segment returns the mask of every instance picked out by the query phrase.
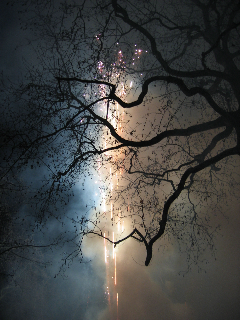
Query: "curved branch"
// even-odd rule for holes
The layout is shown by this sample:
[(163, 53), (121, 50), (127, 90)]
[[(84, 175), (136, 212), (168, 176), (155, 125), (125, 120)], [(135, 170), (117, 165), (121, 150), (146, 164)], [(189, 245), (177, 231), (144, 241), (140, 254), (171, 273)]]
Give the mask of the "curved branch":
[(178, 197), (184, 189), (186, 181), (191, 174), (192, 176), (197, 173), (211, 165), (215, 164), (221, 160), (229, 156), (234, 155), (240, 155), (240, 151), (238, 146), (233, 148), (229, 149), (222, 152), (214, 157), (211, 158), (194, 167), (187, 169), (183, 175), (180, 181), (176, 190), (168, 199), (165, 203), (163, 209), (162, 218), (159, 224), (160, 227), (156, 235), (149, 241), (148, 245), (147, 256), (145, 261), (145, 265), (148, 266), (151, 260), (152, 256), (152, 249), (153, 245), (164, 233), (167, 222), (168, 213), (171, 205)]
[(93, 104), (102, 100), (109, 99), (114, 100), (120, 104), (124, 108), (131, 108), (140, 105), (143, 101), (148, 92), (148, 88), (151, 83), (157, 81), (165, 81), (165, 82), (177, 85), (182, 92), (187, 96), (190, 97), (198, 94), (204, 97), (212, 108), (219, 114), (225, 117), (230, 120), (232, 119), (230, 113), (225, 111), (221, 108), (218, 105), (214, 100), (211, 95), (208, 91), (200, 87), (193, 87), (189, 89), (186, 85), (183, 80), (177, 77), (171, 76), (153, 76), (148, 79), (144, 82), (142, 86), (142, 90), (138, 97), (135, 101), (129, 103), (125, 102), (115, 94), (116, 90), (116, 86), (109, 82), (98, 80), (87, 80), (76, 78), (77, 77), (71, 78), (57, 78), (58, 80), (69, 81), (78, 81), (84, 83), (90, 83), (90, 84), (94, 83), (106, 85), (112, 88), (111, 89), (109, 95), (100, 99), (93, 103)]
[(203, 152), (195, 157), (194, 159), (200, 162), (202, 162), (207, 155), (207, 154), (211, 152), (219, 141), (223, 139), (228, 137), (231, 133), (233, 131), (233, 127), (231, 126), (227, 126), (226, 129), (215, 136), (213, 138), (211, 142)]
[(169, 65), (165, 60), (157, 48), (157, 44), (155, 38), (143, 27), (129, 18), (127, 11), (122, 7), (118, 4), (117, 0), (112, 0), (112, 5), (114, 9), (115, 13), (115, 16), (120, 18), (121, 19), (130, 26), (137, 30), (142, 34), (149, 40), (153, 54), (167, 73), (168, 73), (175, 76), (182, 77), (190, 78), (203, 77), (210, 76), (217, 77), (230, 81), (232, 77), (225, 73), (220, 71), (211, 70), (205, 69), (207, 70), (186, 71), (183, 71), (172, 69)]
[(93, 110), (89, 109), (88, 111), (97, 119), (110, 130), (111, 135), (117, 140), (125, 146), (136, 147), (142, 147), (151, 146), (158, 143), (164, 139), (169, 137), (176, 136), (189, 136), (195, 133), (207, 131), (213, 129), (219, 128), (220, 127), (225, 126), (225, 121), (222, 116), (212, 121), (207, 122), (202, 124), (194, 125), (184, 129), (177, 129), (169, 130), (162, 132), (151, 139), (143, 141), (133, 141), (122, 138), (115, 130), (115, 129), (107, 120), (96, 114)]
[(218, 105), (214, 100), (209, 92), (204, 89), (200, 87), (193, 87), (189, 89), (186, 85), (182, 79), (176, 77), (170, 76), (155, 76), (148, 79), (144, 82), (142, 86), (142, 90), (137, 100), (129, 103), (122, 101), (119, 97), (118, 98), (114, 92), (110, 92), (109, 98), (114, 100), (118, 102), (123, 108), (130, 108), (138, 105), (143, 102), (143, 100), (147, 93), (149, 84), (156, 81), (165, 81), (165, 82), (177, 85), (182, 92), (187, 96), (190, 97), (198, 94), (204, 97), (213, 109), (219, 114), (225, 117), (230, 120), (230, 116), (228, 112), (225, 111), (221, 108)]

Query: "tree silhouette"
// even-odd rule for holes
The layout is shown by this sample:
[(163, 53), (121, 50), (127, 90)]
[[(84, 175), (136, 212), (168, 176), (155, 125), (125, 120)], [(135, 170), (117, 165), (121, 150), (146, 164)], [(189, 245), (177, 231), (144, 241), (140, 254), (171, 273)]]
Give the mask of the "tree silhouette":
[[(27, 63), (24, 79), (20, 85), (9, 83), (10, 96), (5, 97), (4, 104), (10, 106), (4, 110), (6, 119), (4, 144), (6, 169), (4, 177), (17, 168), (25, 170), (45, 165), (46, 170), (42, 185), (34, 196), (35, 203), (41, 204), (37, 219), (41, 224), (51, 215), (59, 216), (53, 207), (60, 202), (67, 204), (73, 184), (81, 178), (84, 185), (84, 177), (93, 176), (101, 166), (108, 180), (104, 180), (105, 199), (108, 209), (98, 211), (94, 204), (91, 208), (97, 217), (87, 215), (72, 220), (81, 239), (86, 235), (95, 234), (117, 245), (131, 237), (145, 245), (147, 254), (145, 266), (151, 262), (153, 245), (165, 234), (171, 234), (181, 241), (183, 232), (188, 235), (188, 250), (195, 247), (196, 260), (203, 241), (212, 245), (212, 234), (209, 230), (208, 198), (212, 202), (224, 196), (224, 190), (219, 187), (230, 166), (234, 166), (240, 151), (239, 139), (240, 135), (239, 122), (240, 118), (239, 63), (240, 49), (239, 45), (240, 11), (239, 1), (202, 1), (194, 0), (174, 2), (121, 1), (113, 0), (62, 4), (57, 7), (46, 1), (41, 5), (35, 6), (23, 28), (32, 31), (31, 44), (35, 51), (33, 64)], [(128, 233), (120, 235), (117, 240), (111, 240), (103, 231), (101, 222), (111, 207), (114, 212), (109, 222), (113, 226), (123, 219), (128, 223)], [(122, 177), (113, 192), (109, 186), (115, 173)], [(206, 205), (205, 215), (199, 215), (199, 209)], [(70, 252), (66, 259), (76, 256)], [(26, 1), (23, 5), (29, 5), (30, 1)], [(18, 108), (10, 107), (18, 104)]]

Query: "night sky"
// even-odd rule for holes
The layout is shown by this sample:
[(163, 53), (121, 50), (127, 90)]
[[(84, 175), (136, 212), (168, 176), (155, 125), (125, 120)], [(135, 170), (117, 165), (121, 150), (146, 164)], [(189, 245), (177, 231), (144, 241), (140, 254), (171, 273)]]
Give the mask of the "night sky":
[[(237, 194), (237, 190), (231, 190), (230, 183), (231, 175), (235, 175), (235, 170), (239, 170), (240, 166), (239, 158), (235, 157), (232, 161), (237, 165), (229, 167), (229, 175), (224, 182), (228, 189), (226, 193), (226, 198), (220, 205), (225, 216), (214, 211), (214, 203), (209, 210), (212, 215), (211, 219), (222, 226), (215, 238), (214, 253), (207, 250), (202, 254), (199, 262), (188, 271), (189, 264), (186, 254), (177, 241), (168, 242), (167, 238), (160, 240), (154, 248), (153, 258), (149, 266), (145, 267), (145, 250), (144, 245), (140, 246), (134, 239), (130, 239), (117, 247), (117, 284), (111, 292), (109, 301), (107, 288), (114, 263), (109, 268), (105, 266), (104, 258), (103, 239), (99, 239), (93, 236), (84, 238), (82, 251), (84, 258), (81, 263), (76, 259), (66, 270), (59, 272), (61, 266), (62, 252), (68, 250), (72, 245), (68, 244), (63, 248), (55, 248), (51, 251), (39, 250), (35, 253), (37, 261), (51, 261), (47, 267), (30, 260), (18, 260), (17, 265), (12, 261), (8, 261), (4, 269), (14, 270), (14, 277), (7, 280), (1, 279), (0, 304), (0, 320), (29, 320), (52, 319), (65, 320), (69, 319), (96, 320), (118, 319), (123, 320), (153, 320), (157, 319), (168, 320), (199, 320), (206, 319), (213, 320), (230, 319), (235, 320), (240, 319), (240, 275), (239, 271), (240, 259), (240, 215), (238, 198), (230, 194)], [(24, 46), (26, 37), (31, 37), (30, 31), (21, 31), (16, 10), (11, 6), (6, 5), (7, 1), (3, 0), (0, 4), (0, 68), (3, 72), (3, 77), (15, 80), (24, 72), (23, 55), (26, 60), (34, 61), (34, 55)], [(64, 224), (68, 232), (74, 232), (74, 227), (66, 217), (74, 217), (78, 211), (79, 216), (85, 212), (86, 199), (94, 199), (94, 187), (89, 178), (83, 191), (81, 178), (74, 187), (75, 197), (71, 199), (65, 208), (59, 207)], [(49, 220), (43, 233), (36, 232), (35, 240), (46, 242), (59, 232), (59, 225)], [(31, 176), (27, 170), (21, 173), (21, 178), (35, 186), (43, 173), (41, 167)], [(17, 213), (21, 218), (27, 216), (31, 225), (31, 211), (27, 199), (23, 199)], [(118, 309), (117, 311), (116, 292), (118, 296)], [(15, 50), (20, 43), (24, 45)], [(12, 198), (16, 197), (13, 191)], [(1, 108), (5, 107), (1, 102)]]

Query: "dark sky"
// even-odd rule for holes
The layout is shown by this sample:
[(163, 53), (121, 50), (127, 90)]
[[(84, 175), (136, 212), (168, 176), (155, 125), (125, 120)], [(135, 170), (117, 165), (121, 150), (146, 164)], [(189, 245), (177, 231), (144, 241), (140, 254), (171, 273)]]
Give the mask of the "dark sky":
[[(0, 295), (0, 318), (4, 320), (31, 320), (50, 319), (63, 320), (68, 319), (97, 320), (117, 319), (116, 293), (118, 293), (118, 320), (124, 320), (128, 319), (135, 320), (159, 319), (166, 320), (198, 320), (207, 319), (211, 320), (240, 319), (240, 275), (239, 271), (240, 259), (240, 215), (238, 199), (227, 193), (228, 201), (222, 208), (228, 218), (218, 215), (213, 209), (209, 210), (222, 226), (215, 240), (215, 257), (207, 250), (202, 256), (199, 265), (194, 265), (190, 271), (186, 272), (189, 264), (186, 260), (186, 254), (180, 251), (178, 243), (174, 242), (168, 243), (166, 237), (155, 246), (152, 262), (149, 267), (144, 267), (145, 249), (131, 239), (117, 248), (117, 284), (115, 288), (112, 284), (113, 261), (108, 268), (104, 261), (103, 241), (95, 238), (85, 238), (83, 245), (84, 263), (74, 262), (66, 272), (54, 278), (59, 268), (61, 256), (61, 252), (57, 250), (47, 254), (53, 264), (46, 269), (30, 261), (21, 262), (15, 273), (14, 280), (7, 284), (3, 283)], [(21, 72), (23, 67), (21, 57), (32, 59), (25, 47), (15, 50), (16, 45), (22, 42), (26, 34), (20, 31), (16, 13), (12, 7), (6, 6), (5, 1), (0, 1), (0, 67), (3, 71), (5, 76), (16, 79)], [(74, 212), (83, 210), (84, 200), (89, 194), (92, 187), (89, 183), (83, 192), (78, 184), (75, 189), (75, 193), (79, 196), (67, 206), (67, 213), (70, 217)], [(19, 209), (19, 214), (25, 214), (27, 209), (24, 205)], [(108, 285), (111, 289), (111, 303), (108, 302)], [(49, 233), (54, 232), (56, 226), (49, 226)], [(225, 184), (231, 183), (227, 176)], [(239, 165), (239, 158), (233, 160)], [(44, 251), (38, 255), (45, 255)], [(37, 174), (33, 179), (38, 179)], [(69, 225), (70, 231), (73, 225)]]

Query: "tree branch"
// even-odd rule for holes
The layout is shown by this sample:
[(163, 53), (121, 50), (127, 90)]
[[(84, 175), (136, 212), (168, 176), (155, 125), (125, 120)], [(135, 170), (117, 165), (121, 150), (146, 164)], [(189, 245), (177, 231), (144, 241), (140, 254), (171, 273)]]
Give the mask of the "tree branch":
[(155, 38), (143, 27), (129, 18), (127, 11), (122, 7), (119, 5), (117, 0), (112, 0), (112, 5), (114, 9), (116, 17), (120, 18), (126, 23), (130, 26), (137, 30), (149, 40), (151, 47), (152, 52), (153, 54), (160, 63), (166, 72), (174, 76), (188, 78), (204, 77), (209, 76), (218, 77), (229, 81), (232, 77), (225, 73), (220, 71), (211, 70), (205, 69), (207, 70), (186, 71), (182, 71), (171, 68), (168, 63), (164, 60), (163, 56), (157, 48), (157, 44)]
[(159, 229), (156, 235), (149, 241), (148, 246), (147, 255), (145, 263), (146, 266), (148, 266), (151, 260), (152, 256), (152, 247), (155, 242), (164, 234), (165, 228), (167, 223), (167, 219), (170, 207), (172, 204), (179, 196), (184, 189), (186, 181), (190, 175), (193, 175), (210, 166), (211, 165), (215, 164), (225, 158), (232, 155), (240, 155), (240, 152), (239, 147), (233, 147), (235, 148), (228, 149), (209, 159), (194, 167), (187, 169), (184, 174), (183, 174), (181, 179), (176, 190), (168, 199), (165, 203), (163, 209), (162, 218), (159, 224)]

